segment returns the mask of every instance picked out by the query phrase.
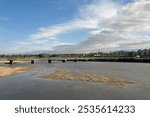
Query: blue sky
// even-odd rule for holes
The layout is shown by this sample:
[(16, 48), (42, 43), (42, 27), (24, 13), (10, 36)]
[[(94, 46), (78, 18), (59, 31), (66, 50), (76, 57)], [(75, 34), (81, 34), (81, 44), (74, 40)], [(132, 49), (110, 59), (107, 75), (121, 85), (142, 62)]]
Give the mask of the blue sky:
[[(147, 31), (149, 28), (149, 22), (144, 20), (138, 16), (142, 14), (144, 17), (144, 19), (150, 20), (148, 16), (144, 15), (150, 10), (146, 7), (149, 6), (149, 0), (85, 0), (0, 0), (0, 54), (7, 54), (35, 52), (60, 52), (64, 53), (73, 52), (79, 52), (102, 51), (112, 51), (126, 49), (139, 49), (144, 47), (149, 48), (150, 46), (149, 31)], [(142, 37), (144, 39), (139, 39)], [(143, 43), (148, 42), (145, 44)]]
[[(7, 37), (11, 40), (12, 36), (15, 38), (24, 38), (31, 33), (34, 33), (39, 27), (43, 27), (51, 25), (60, 24), (58, 23), (66, 22), (74, 17), (74, 13), (76, 13), (78, 8), (77, 3), (75, 1), (77, 0), (72, 0), (70, 1), (72, 2), (68, 3), (69, 0), (0, 0), (0, 15), (4, 17), (8, 17), (8, 20), (4, 22), (0, 22), (1, 30), (7, 33), (11, 33), (13, 34), (9, 37)], [(74, 4), (75, 3), (77, 4), (75, 7)], [(5, 38), (5, 34), (4, 37), (2, 38)]]

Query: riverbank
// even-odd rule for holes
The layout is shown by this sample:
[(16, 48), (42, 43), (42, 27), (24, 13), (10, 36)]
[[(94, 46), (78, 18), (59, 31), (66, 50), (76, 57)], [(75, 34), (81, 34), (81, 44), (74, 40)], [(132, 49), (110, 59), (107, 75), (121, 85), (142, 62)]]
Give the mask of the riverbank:
[(26, 67), (0, 67), (0, 78), (4, 77), (15, 74), (28, 72), (32, 70), (32, 68)]
[(95, 58), (94, 60), (90, 59), (88, 60), (91, 61), (104, 62), (131, 62), (144, 63), (150, 63), (150, 59), (148, 58)]
[(67, 71), (63, 70), (58, 70), (54, 71), (54, 72), (44, 76), (41, 76), (42, 78), (47, 79), (51, 79), (58, 80), (62, 79), (69, 80), (75, 80), (84, 81), (93, 82), (102, 83), (114, 85), (123, 86), (127, 86), (131, 84), (135, 84), (134, 82), (125, 80), (120, 78), (100, 76), (96, 74), (92, 74), (84, 73), (86, 74), (80, 73), (71, 73)]

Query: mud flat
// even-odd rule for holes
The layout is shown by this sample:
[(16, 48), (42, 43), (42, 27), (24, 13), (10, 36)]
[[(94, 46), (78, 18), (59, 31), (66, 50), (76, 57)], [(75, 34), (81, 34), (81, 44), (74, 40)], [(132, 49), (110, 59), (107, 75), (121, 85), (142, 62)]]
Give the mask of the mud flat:
[(32, 68), (26, 67), (0, 67), (0, 78), (4, 77), (15, 74), (28, 72), (32, 70)]
[(92, 74), (84, 73), (86, 74), (80, 73), (71, 73), (67, 71), (63, 70), (58, 70), (54, 71), (54, 72), (44, 76), (41, 76), (41, 78), (49, 79), (60, 80), (58, 79), (73, 80), (86, 81), (91, 82), (95, 82), (108, 84), (120, 86), (127, 86), (132, 84), (136, 84), (134, 82), (125, 80), (120, 78), (100, 76), (96, 74)]

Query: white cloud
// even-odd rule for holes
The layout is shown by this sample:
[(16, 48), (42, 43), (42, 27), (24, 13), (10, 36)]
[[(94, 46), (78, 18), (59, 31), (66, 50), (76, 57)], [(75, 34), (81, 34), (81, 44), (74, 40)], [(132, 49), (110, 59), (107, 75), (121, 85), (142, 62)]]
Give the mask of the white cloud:
[(73, 21), (71, 21), (67, 23), (60, 24), (52, 26), (45, 27), (39, 28), (38, 32), (34, 34), (30, 35), (30, 39), (33, 41), (48, 39), (51, 40), (55, 39), (57, 36), (66, 33), (70, 33), (68, 32), (80, 29), (96, 29), (98, 28), (98, 24), (105, 19), (107, 19), (113, 17), (115, 14), (116, 16), (117, 9), (116, 5), (111, 2), (111, 3), (100, 2), (100, 0), (97, 1), (90, 5), (84, 6), (79, 10), (79, 15), (74, 18)]
[[(148, 0), (136, 0), (135, 2), (127, 4), (126, 6), (121, 7), (117, 7), (117, 11), (116, 14), (112, 15), (107, 15), (111, 17), (105, 17), (104, 19), (100, 18), (96, 20), (95, 19), (95, 17), (99, 17), (100, 13), (102, 17), (103, 12), (97, 12), (99, 8), (98, 6), (93, 8), (94, 15), (97, 15), (92, 19), (98, 22), (97, 28), (96, 29), (91, 31), (91, 37), (83, 42), (82, 42), (78, 44), (77, 45), (64, 47), (64, 51), (63, 50), (62, 45), (61, 47), (61, 51), (64, 52), (68, 52), (67, 50), (76, 50), (76, 52), (81, 52), (100, 51), (105, 51), (120, 50), (124, 49), (126, 50), (135, 49), (139, 49), (150, 48), (150, 15), (148, 15), (150, 11), (150, 1)], [(89, 12), (91, 8), (91, 6), (86, 14), (92, 14), (93, 16), (92, 12)], [(60, 47), (55, 47), (56, 51)], [(91, 15), (86, 15), (89, 16)]]
[(51, 40), (55, 40), (57, 36), (65, 33), (69, 33), (71, 31), (81, 29), (93, 29), (97, 27), (97, 23), (93, 22), (95, 21), (90, 20), (86, 21), (82, 20), (76, 20), (75, 18), (75, 20), (68, 23), (62, 24), (57, 25), (48, 27), (39, 28), (39, 31), (37, 33), (30, 35), (30, 40), (33, 41), (41, 40), (41, 41), (46, 39), (47, 41), (47, 39)]

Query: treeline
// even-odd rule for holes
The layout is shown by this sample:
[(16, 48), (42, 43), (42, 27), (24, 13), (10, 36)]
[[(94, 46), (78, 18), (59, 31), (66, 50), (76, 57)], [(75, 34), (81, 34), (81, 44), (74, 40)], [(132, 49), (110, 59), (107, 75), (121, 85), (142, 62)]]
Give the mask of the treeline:
[(107, 53), (99, 52), (94, 55), (95, 56), (101, 56), (106, 57), (104, 56), (109, 57), (140, 57), (141, 58), (146, 57), (150, 57), (150, 49), (144, 49), (144, 50), (130, 51), (123, 51), (111, 52)]
[(72, 54), (48, 54), (44, 53), (40, 54), (25, 54), (9, 55), (0, 55), (0, 58), (14, 59), (21, 58), (19, 59), (28, 58), (43, 58), (58, 57), (77, 57), (81, 58), (80, 57), (84, 58), (85, 56), (85, 58), (88, 57), (129, 57), (144, 58), (150, 58), (150, 49), (143, 49), (145, 50), (129, 51), (124, 51), (108, 52), (104, 52), (88, 53)]
[(145, 50), (130, 51), (123, 51), (109, 52), (104, 52), (90, 53), (75, 54), (55, 54), (49, 56), (53, 57), (137, 57), (141, 58), (146, 57), (150, 57), (150, 49), (143, 49)]
[(43, 53), (41, 54), (23, 54), (9, 55), (4, 55), (6, 54), (0, 55), (0, 58), (15, 59), (19, 59), (30, 58), (49, 58), (50, 56), (50, 54)]

